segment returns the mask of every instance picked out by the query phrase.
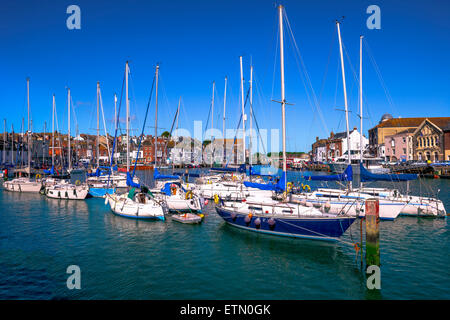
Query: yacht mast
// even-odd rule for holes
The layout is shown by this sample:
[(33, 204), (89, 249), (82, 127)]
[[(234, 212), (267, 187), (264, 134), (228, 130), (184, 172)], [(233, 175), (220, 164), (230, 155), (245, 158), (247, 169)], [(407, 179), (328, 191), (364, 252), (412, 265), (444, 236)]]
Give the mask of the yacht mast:
[(23, 167), (24, 161), (24, 143), (23, 145), (24, 137), (24, 118), (22, 118), (21, 135), (21, 167)]
[(253, 67), (251, 64), (250, 71), (250, 82), (249, 80), (250, 88), (250, 127), (249, 146), (249, 163), (251, 168), (252, 166), (252, 135), (253, 137), (252, 124), (253, 111), (252, 106), (252, 95), (253, 97), (252, 90), (253, 71)]
[[(346, 86), (345, 77), (344, 60), (343, 56), (342, 41), (340, 31), (340, 25), (338, 21), (336, 21), (337, 28), (339, 41), (340, 53), (341, 67), (343, 84), (344, 98), (345, 108), (347, 139), (347, 161), (348, 165), (351, 165), (351, 151), (349, 133), (348, 107), (347, 98)], [(348, 185), (348, 189), (351, 190), (351, 184), (349, 181)]]
[(214, 149), (212, 144), (213, 142), (213, 137), (214, 119), (214, 97), (215, 85), (215, 81), (213, 81), (212, 96), (212, 100), (211, 121), (211, 140), (212, 154), (211, 167), (213, 166), (214, 160)]
[(363, 37), (361, 34), (360, 39), (360, 66), (359, 85), (360, 105), (360, 161), (362, 164), (363, 160), (363, 107), (362, 86), (362, 41)]
[(52, 168), (54, 165), (54, 124), (55, 106), (55, 94), (53, 94), (52, 103)]
[[(279, 22), (280, 44), (280, 63), (281, 85), (281, 94), (282, 116), (282, 136), (283, 158), (283, 171), (285, 175), (287, 170), (286, 159), (286, 132), (285, 111), (285, 107), (286, 103), (285, 99), (284, 66), (284, 44), (283, 21), (283, 11), (284, 7), (280, 4), (278, 8), (279, 10)], [(286, 190), (287, 183), (285, 179), (285, 184), (284, 189)]]
[(43, 163), (44, 165), (45, 159), (45, 150), (46, 134), (46, 121), (44, 121), (44, 128), (43, 143), (42, 157)]
[(71, 150), (70, 131), (70, 114), (71, 110), (70, 105), (70, 88), (68, 88), (68, 171), (70, 172), (72, 168)]
[(11, 126), (12, 131), (11, 144), (11, 164), (14, 165), (14, 128), (12, 123)]
[[(115, 133), (117, 130), (117, 96), (118, 95), (114, 94), (114, 117), (115, 129)], [(117, 164), (117, 159), (115, 160), (116, 164)], [(113, 156), (114, 158), (114, 155)]]
[(97, 132), (96, 147), (97, 163), (97, 167), (98, 169), (100, 165), (99, 158), (100, 154), (98, 153), (100, 152), (99, 147), (99, 141), (100, 137), (99, 132), (99, 95), (100, 87), (100, 83), (98, 80), (97, 85)]
[(223, 163), (226, 164), (226, 141), (225, 130), (226, 112), (226, 99), (227, 81), (227, 77), (225, 77), (225, 83), (224, 96), (224, 100), (223, 119), (223, 158)]
[(158, 106), (158, 87), (159, 69), (159, 65), (157, 65), (156, 68), (155, 75), (156, 79), (155, 92), (155, 141), (154, 145), (155, 151), (155, 168), (154, 166), (155, 170), (157, 166), (157, 142), (157, 126)]
[(6, 142), (6, 118), (4, 118), (4, 125), (3, 142), (3, 156), (2, 163), (5, 164), (6, 158), (6, 148), (5, 150)]
[(129, 106), (128, 87), (128, 75), (129, 71), (128, 60), (126, 63), (126, 71), (125, 69), (126, 77), (125, 81), (126, 83), (126, 135), (127, 139), (126, 144), (126, 159), (127, 171), (128, 173), (130, 168), (129, 159)]
[(31, 175), (31, 143), (30, 136), (31, 132), (30, 125), (30, 108), (29, 89), (29, 84), (30, 80), (31, 79), (27, 78), (27, 103), (28, 123), (27, 140), (28, 148), (27, 152), (28, 160), (28, 173), (30, 177)]
[(244, 164), (246, 163), (245, 144), (245, 119), (244, 100), (244, 82), (243, 71), (242, 60), (242, 56), (240, 56), (240, 64), (241, 84), (241, 95), (242, 115), (242, 127), (243, 133), (242, 137), (243, 137), (242, 141), (243, 145), (243, 158)]

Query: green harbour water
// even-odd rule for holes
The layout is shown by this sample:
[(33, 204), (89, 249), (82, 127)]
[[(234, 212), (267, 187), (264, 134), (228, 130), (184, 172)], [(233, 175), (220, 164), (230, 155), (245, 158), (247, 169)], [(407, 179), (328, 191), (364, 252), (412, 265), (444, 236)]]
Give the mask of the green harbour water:
[[(360, 240), (359, 221), (355, 222), (342, 238), (342, 242), (332, 243), (317, 241), (282, 238), (243, 231), (229, 226), (215, 213), (213, 200), (204, 211), (206, 217), (202, 225), (186, 225), (171, 221), (170, 217), (165, 221), (140, 221), (115, 216), (101, 198), (93, 198), (82, 201), (69, 201), (49, 199), (42, 195), (8, 192), (0, 188), (0, 299), (450, 299), (450, 230), (447, 219), (400, 217), (395, 221), (380, 221), (381, 289), (378, 293), (366, 288), (366, 275), (361, 271), (352, 243)], [(444, 201), (446, 209), (450, 211), (450, 180), (437, 179), (411, 182), (412, 194), (440, 189), (439, 198)], [(69, 290), (66, 285), (67, 276), (66, 270), (69, 265), (78, 265), (81, 270), (81, 290)], [(296, 181), (302, 173), (289, 171), (288, 179)], [(151, 173), (138, 172), (144, 180), (149, 180)], [(393, 186), (389, 183), (378, 186)]]

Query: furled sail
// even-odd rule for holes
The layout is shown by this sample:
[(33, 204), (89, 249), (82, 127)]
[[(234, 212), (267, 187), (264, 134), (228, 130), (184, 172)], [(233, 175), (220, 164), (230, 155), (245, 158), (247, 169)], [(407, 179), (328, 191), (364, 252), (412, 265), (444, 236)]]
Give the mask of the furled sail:
[(234, 172), (245, 173), (246, 169), (246, 168), (245, 164), (243, 164), (237, 168), (224, 167), (222, 168), (210, 168), (211, 171), (226, 172)]
[(374, 181), (403, 181), (414, 180), (418, 178), (418, 174), (376, 174), (372, 173), (365, 168), (364, 168), (363, 164), (360, 164), (360, 168), (361, 182)]
[(134, 182), (133, 183), (133, 179), (129, 172), (127, 172), (127, 177), (126, 182), (128, 186), (135, 188), (140, 188), (140, 184), (138, 184)]
[(162, 179), (179, 179), (179, 176), (175, 175), (164, 175), (160, 174), (158, 170), (156, 169), (158, 168), (155, 168), (153, 177), (155, 180)]
[(256, 188), (262, 190), (269, 190), (277, 192), (281, 192), (285, 191), (286, 181), (286, 174), (284, 171), (280, 179), (277, 183), (270, 183), (264, 184), (260, 183), (256, 183), (245, 181), (243, 184), (247, 187)]
[(344, 172), (340, 174), (334, 175), (303, 175), (306, 180), (327, 181), (352, 181), (353, 177), (353, 173), (351, 165), (348, 165)]

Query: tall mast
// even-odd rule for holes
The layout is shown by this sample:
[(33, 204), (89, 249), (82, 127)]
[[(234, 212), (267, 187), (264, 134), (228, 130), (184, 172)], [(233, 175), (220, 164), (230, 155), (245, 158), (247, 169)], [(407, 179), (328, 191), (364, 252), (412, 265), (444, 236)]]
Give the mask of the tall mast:
[(342, 45), (342, 41), (340, 31), (340, 24), (337, 20), (336, 22), (337, 28), (339, 41), (341, 66), (343, 85), (344, 96), (345, 110), (346, 121), (347, 143), (347, 161), (348, 165), (351, 165), (351, 156), (349, 132), (348, 108), (347, 97), (346, 86), (345, 75), (344, 62)]
[(21, 167), (23, 167), (24, 161), (24, 142), (23, 144), (24, 138), (24, 118), (22, 118), (22, 124), (21, 131), (22, 129), (21, 136)]
[(11, 163), (13, 166), (14, 162), (14, 128), (12, 123), (11, 125), (12, 132), (11, 141)]
[(129, 157), (129, 150), (130, 152), (129, 145), (129, 106), (128, 87), (128, 75), (129, 71), (128, 60), (126, 63), (126, 110), (126, 135), (127, 139), (126, 144), (126, 157), (127, 171), (128, 173), (130, 168)]
[(4, 118), (4, 125), (3, 142), (3, 153), (2, 157), (3, 155), (2, 163), (5, 164), (6, 160), (6, 147), (5, 149), (6, 143), (6, 118)]
[(28, 171), (29, 177), (31, 174), (31, 141), (30, 136), (31, 132), (30, 123), (31, 119), (30, 118), (30, 108), (29, 89), (29, 84), (30, 80), (31, 79), (27, 78), (27, 96), (28, 124), (27, 136), (28, 148), (27, 152), (28, 160)]
[(100, 86), (100, 82), (97, 82), (97, 139), (96, 143), (97, 167), (101, 166), (100, 165), (99, 158), (100, 154), (98, 153), (100, 152), (99, 147), (99, 141), (100, 137), (99, 132), (99, 96)]
[(223, 162), (225, 165), (226, 161), (226, 141), (225, 130), (226, 112), (226, 100), (227, 82), (227, 77), (225, 77), (225, 83), (224, 96), (224, 100), (223, 119), (223, 150)]
[(43, 165), (45, 161), (45, 149), (46, 133), (46, 121), (44, 121), (44, 128), (43, 143), (43, 148), (42, 153)]
[[(213, 137), (214, 119), (214, 97), (215, 85), (215, 81), (213, 81), (212, 96), (212, 102), (211, 119), (211, 147), (213, 147), (212, 142), (213, 144)], [(212, 150), (212, 156), (211, 167), (213, 166), (214, 158), (214, 147)]]
[(243, 140), (243, 158), (244, 164), (246, 163), (245, 144), (245, 119), (244, 100), (244, 82), (243, 71), (242, 60), (242, 56), (240, 56), (240, 64), (241, 84), (241, 95), (242, 115), (242, 120)]
[(252, 137), (253, 133), (252, 128), (252, 120), (253, 116), (252, 101), (252, 89), (253, 71), (253, 67), (251, 64), (250, 71), (250, 82), (249, 80), (250, 88), (250, 127), (249, 146), (249, 160), (250, 168), (252, 165)]
[(70, 126), (70, 114), (71, 110), (70, 105), (70, 88), (68, 88), (68, 170), (71, 171), (72, 167), (71, 151)]
[[(285, 96), (284, 61), (284, 44), (283, 21), (283, 11), (284, 7), (280, 4), (278, 8), (279, 10), (279, 22), (280, 44), (280, 64), (281, 86), (281, 95), (282, 117), (282, 144), (283, 152), (282, 150), (283, 156), (283, 171), (286, 175), (287, 168), (286, 161), (286, 133), (285, 110), (285, 103), (286, 105)], [(286, 180), (284, 188), (286, 191), (286, 184), (287, 186)]]
[(363, 37), (361, 34), (360, 39), (360, 69), (359, 82), (360, 108), (360, 161), (362, 164), (363, 160), (363, 107), (362, 86), (362, 41)]
[[(117, 96), (118, 95), (114, 94), (114, 113), (115, 133), (117, 130)], [(117, 163), (117, 158), (116, 160), (116, 165)], [(114, 154), (113, 157), (114, 159)]]
[(155, 151), (155, 169), (157, 166), (157, 126), (158, 108), (158, 87), (159, 69), (159, 65), (157, 65), (156, 68), (155, 74), (156, 78), (155, 95), (155, 141), (154, 145)]
[(52, 168), (54, 165), (54, 126), (55, 104), (55, 94), (53, 94), (52, 103)]

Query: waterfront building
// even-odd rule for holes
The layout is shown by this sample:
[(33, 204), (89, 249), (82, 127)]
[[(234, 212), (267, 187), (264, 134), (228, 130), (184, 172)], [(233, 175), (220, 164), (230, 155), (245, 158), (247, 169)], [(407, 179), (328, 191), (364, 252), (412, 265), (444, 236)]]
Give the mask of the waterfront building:
[[(386, 146), (385, 136), (391, 136), (410, 129), (416, 130), (424, 121), (426, 119), (434, 123), (438, 123), (438, 126), (446, 125), (446, 123), (450, 121), (450, 117), (431, 117), (427, 118), (425, 117), (403, 118), (394, 118), (389, 114), (384, 114), (378, 124), (369, 130), (369, 146), (368, 150), (371, 155), (376, 157), (385, 158)], [(417, 158), (416, 155), (413, 155), (413, 160)], [(416, 144), (413, 140), (412, 144)]]
[(413, 135), (413, 148), (414, 160), (436, 162), (445, 160), (445, 155), (444, 128), (446, 131), (450, 124), (450, 118), (425, 118), (414, 132)]
[(416, 129), (406, 129), (396, 134), (390, 135), (385, 136), (384, 154), (386, 161), (400, 161), (413, 160), (413, 134)]

